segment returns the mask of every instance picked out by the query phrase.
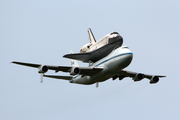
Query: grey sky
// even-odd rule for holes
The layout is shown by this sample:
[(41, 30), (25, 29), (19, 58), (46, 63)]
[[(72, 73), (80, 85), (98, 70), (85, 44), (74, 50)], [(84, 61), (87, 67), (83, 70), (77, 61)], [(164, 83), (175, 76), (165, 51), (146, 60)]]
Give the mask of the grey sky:
[[(0, 64), (1, 68), (0, 81), (0, 120), (47, 120), (51, 119), (58, 120), (84, 119), (88, 120), (97, 119), (124, 119), (153, 120), (180, 120), (180, 93), (179, 95), (180, 87), (179, 71), (180, 63), (179, 50), (180, 40), (180, 0), (149, 0), (145, 1), (139, 0), (134, 1), (130, 0), (122, 1), (116, 0), (96, 1), (98, 0), (86, 1), (80, 0), (72, 1), (68, 0), (64, 1), (33, 0), (29, 1), (17, 0), (1, 0), (0, 3)], [(70, 65), (69, 60), (61, 57), (72, 49), (75, 52), (79, 52), (80, 48), (88, 42), (87, 28), (91, 28), (97, 41), (105, 35), (113, 31), (119, 32), (124, 38), (124, 45), (128, 46), (134, 55), (133, 60), (127, 70), (152, 74), (166, 75), (168, 77), (161, 79), (156, 85), (150, 85), (148, 80), (145, 79), (142, 81), (134, 83), (129, 77), (121, 81), (117, 80), (113, 82), (110, 78), (107, 82), (100, 83), (100, 87), (96, 90), (95, 85), (88, 86), (73, 84), (63, 80), (57, 80), (48, 78), (44, 78), (44, 83), (40, 85), (40, 76), (35, 69), (16, 65), (9, 63), (15, 60), (24, 62), (39, 63), (53, 65)], [(58, 75), (66, 75), (68, 74), (59, 72)], [(50, 70), (48, 74), (55, 74)], [(87, 65), (79, 62), (81, 66)]]

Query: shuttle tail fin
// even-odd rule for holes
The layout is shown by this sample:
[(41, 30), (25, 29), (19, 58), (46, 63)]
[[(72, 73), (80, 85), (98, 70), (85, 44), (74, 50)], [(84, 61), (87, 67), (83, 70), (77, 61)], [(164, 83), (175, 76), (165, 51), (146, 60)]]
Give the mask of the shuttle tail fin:
[[(73, 59), (70, 59), (70, 63), (72, 67), (79, 67), (78, 61)], [(71, 49), (70, 54), (73, 54), (73, 51)]]
[(89, 27), (88, 32), (89, 40), (91, 44), (97, 43), (96, 42), (96, 41), (94, 36), (90, 28)]

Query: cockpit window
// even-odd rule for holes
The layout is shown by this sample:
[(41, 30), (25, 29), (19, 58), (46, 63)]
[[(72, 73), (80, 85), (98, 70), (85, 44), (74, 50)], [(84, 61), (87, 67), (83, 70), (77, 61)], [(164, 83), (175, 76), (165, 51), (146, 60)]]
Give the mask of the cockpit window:
[(109, 35), (116, 34), (120, 34), (117, 32), (113, 32)]

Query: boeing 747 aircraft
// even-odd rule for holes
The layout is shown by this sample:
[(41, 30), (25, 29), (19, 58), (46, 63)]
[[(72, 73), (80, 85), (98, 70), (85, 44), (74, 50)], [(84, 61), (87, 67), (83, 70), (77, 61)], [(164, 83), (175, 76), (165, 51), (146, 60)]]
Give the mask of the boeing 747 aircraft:
[[(140, 81), (145, 78), (149, 79), (151, 84), (157, 83), (161, 77), (165, 77), (166, 76), (156, 75), (152, 75), (141, 73), (124, 70), (131, 62), (133, 57), (133, 54), (128, 47), (122, 46), (124, 47), (119, 47), (115, 48), (112, 52), (105, 57), (93, 63), (89, 64), (89, 66), (87, 67), (80, 67), (77, 62), (76, 60), (71, 60), (71, 65), (73, 66), (58, 66), (46, 65), (29, 63), (19, 62), (13, 61), (12, 63), (31, 67), (38, 68), (41, 75), (41, 84), (43, 81), (42, 77), (46, 77), (58, 79), (63, 79), (69, 81), (70, 83), (74, 83), (86, 85), (90, 85), (96, 83), (96, 87), (98, 87), (98, 82), (103, 82), (111, 78), (114, 80), (118, 77), (120, 81), (121, 80), (126, 77), (130, 77), (131, 78), (136, 82), (136, 81)], [(43, 74), (49, 70), (53, 70), (56, 72), (62, 71), (63, 72), (69, 72), (70, 76), (49, 75), (47, 75)]]

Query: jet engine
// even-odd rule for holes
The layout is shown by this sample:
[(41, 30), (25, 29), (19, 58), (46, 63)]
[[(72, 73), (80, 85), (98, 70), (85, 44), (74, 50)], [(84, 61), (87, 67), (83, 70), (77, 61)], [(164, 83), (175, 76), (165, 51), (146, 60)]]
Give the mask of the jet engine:
[(155, 76), (153, 76), (150, 80), (150, 84), (154, 84), (158, 82), (159, 81), (159, 77)]
[(75, 75), (80, 73), (80, 69), (77, 67), (73, 68), (72, 67), (70, 74), (71, 75)]
[(41, 66), (40, 67), (38, 73), (46, 73), (48, 71), (48, 67), (44, 65), (43, 65)]
[(47, 72), (48, 71), (48, 67), (44, 65), (41, 65), (39, 68), (38, 74), (39, 72), (41, 74), (40, 78), (41, 77), (40, 81), (42, 84), (43, 80), (43, 74)]
[(136, 74), (136, 76), (132, 79), (135, 81), (139, 81), (143, 79), (144, 78), (144, 74), (140, 73)]

